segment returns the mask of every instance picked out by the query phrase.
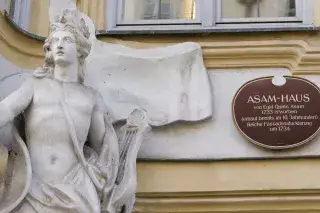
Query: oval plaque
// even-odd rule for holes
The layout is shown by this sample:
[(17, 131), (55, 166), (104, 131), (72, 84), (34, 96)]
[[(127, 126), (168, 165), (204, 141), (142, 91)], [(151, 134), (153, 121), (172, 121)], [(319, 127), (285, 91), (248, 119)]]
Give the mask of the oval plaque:
[(265, 148), (276, 149), (282, 149), (294, 147), (301, 145), (309, 141), (316, 136), (320, 129), (320, 90), (315, 84), (305, 79), (296, 77), (287, 76), (283, 78), (287, 81), (281, 86), (277, 86), (272, 83), (273, 77), (266, 77), (252, 80), (243, 85), (236, 94), (233, 100), (232, 109), (234, 122), (241, 133), (250, 141)]

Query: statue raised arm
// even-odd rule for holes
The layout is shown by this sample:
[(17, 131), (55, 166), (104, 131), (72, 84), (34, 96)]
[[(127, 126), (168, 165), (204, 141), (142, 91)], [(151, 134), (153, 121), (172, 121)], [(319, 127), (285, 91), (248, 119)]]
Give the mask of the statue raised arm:
[(7, 124), (7, 123), (12, 122), (14, 118), (25, 110), (30, 104), (32, 100), (33, 96), (33, 87), (32, 83), (30, 79), (27, 79), (22, 85), (19, 89), (14, 92), (2, 101), (0, 103), (0, 128)]

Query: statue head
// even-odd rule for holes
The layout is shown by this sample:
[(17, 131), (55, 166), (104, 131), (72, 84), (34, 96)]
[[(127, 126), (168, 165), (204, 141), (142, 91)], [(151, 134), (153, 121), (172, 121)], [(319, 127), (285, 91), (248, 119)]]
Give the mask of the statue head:
[(55, 66), (58, 65), (62, 67), (66, 67), (77, 62), (78, 66), (78, 73), (81, 84), (84, 79), (84, 72), (85, 58), (89, 55), (91, 48), (91, 44), (89, 40), (90, 34), (88, 28), (85, 23), (84, 19), (80, 18), (77, 11), (65, 10), (60, 18), (50, 26), (50, 32), (48, 37), (45, 41), (44, 47), (45, 57), (44, 64), (41, 69), (37, 69), (34, 73), (35, 76), (40, 78), (43, 77), (53, 77), (54, 71)]

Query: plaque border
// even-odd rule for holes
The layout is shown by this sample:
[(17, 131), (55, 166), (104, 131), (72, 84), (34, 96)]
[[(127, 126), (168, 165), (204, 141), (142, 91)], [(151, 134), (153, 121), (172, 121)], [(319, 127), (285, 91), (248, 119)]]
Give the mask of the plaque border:
[[(244, 133), (239, 126), (235, 117), (235, 113), (234, 111), (235, 105), (235, 101), (242, 89), (249, 84), (253, 83), (254, 82), (266, 79), (270, 79), (272, 82), (272, 79), (276, 76), (263, 76), (265, 77), (261, 77), (250, 80), (243, 84), (241, 86), (236, 92), (233, 98), (231, 107), (232, 109), (232, 114), (233, 122), (238, 130), (244, 138), (256, 145), (267, 149), (276, 150), (281, 150), (288, 149), (296, 147), (301, 146), (309, 142), (320, 133), (320, 125), (317, 130), (317, 131), (308, 138), (300, 142), (296, 143), (292, 145), (280, 146), (272, 146), (266, 145), (254, 140)], [(294, 79), (298, 79), (304, 81), (312, 86), (317, 89), (320, 94), (320, 88), (316, 84), (305, 78), (293, 76), (283, 75), (282, 77), (286, 78), (285, 79), (289, 78)]]

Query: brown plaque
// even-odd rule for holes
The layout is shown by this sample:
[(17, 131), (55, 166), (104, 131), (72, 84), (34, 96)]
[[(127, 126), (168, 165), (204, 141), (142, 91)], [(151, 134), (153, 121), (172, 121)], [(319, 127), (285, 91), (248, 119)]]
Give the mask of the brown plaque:
[(273, 77), (266, 77), (252, 80), (243, 85), (238, 91), (234, 97), (232, 106), (233, 118), (237, 127), (244, 136), (252, 142), (263, 147), (273, 149), (282, 149), (294, 147), (301, 145), (311, 140), (320, 131), (320, 90), (315, 84), (305, 79), (296, 77), (285, 76), (286, 83), (281, 86), (277, 86), (272, 83)]

